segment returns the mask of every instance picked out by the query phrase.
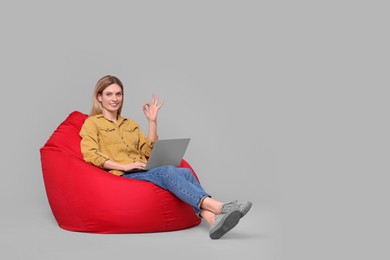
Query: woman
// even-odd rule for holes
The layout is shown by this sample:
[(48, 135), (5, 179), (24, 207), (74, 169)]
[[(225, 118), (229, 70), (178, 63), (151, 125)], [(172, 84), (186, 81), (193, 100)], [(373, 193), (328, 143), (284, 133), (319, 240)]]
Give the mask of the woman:
[(107, 75), (97, 82), (93, 96), (93, 106), (89, 117), (85, 122), (80, 132), (82, 138), (81, 145), (81, 150), (85, 161), (91, 163), (96, 166), (107, 170), (111, 173), (122, 177), (152, 182), (162, 188), (168, 190), (193, 207), (198, 216), (204, 218), (210, 226), (209, 236), (213, 239), (218, 239), (238, 224), (239, 220), (251, 209), (252, 202), (240, 203), (234, 201), (225, 204), (212, 198), (201, 186), (189, 169), (170, 166), (164, 166), (145, 171), (138, 171), (130, 173), (131, 170), (143, 170), (157, 138), (157, 120), (158, 112), (162, 106), (158, 101), (158, 97), (152, 96), (152, 103), (145, 103), (142, 110), (149, 122), (149, 131), (147, 137), (141, 130), (136, 122), (121, 116), (124, 92), (123, 86), (120, 80), (113, 76)]

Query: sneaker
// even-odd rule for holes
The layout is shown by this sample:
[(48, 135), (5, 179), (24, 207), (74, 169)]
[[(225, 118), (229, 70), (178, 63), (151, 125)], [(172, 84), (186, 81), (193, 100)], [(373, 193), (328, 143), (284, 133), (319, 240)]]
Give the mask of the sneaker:
[(241, 214), (241, 217), (245, 216), (245, 215), (250, 209), (252, 205), (252, 202), (249, 201), (244, 203), (238, 203), (238, 201), (236, 200), (228, 203), (226, 203), (224, 204), (221, 209), (221, 213), (224, 214), (233, 210), (239, 210)]
[(239, 210), (233, 210), (224, 214), (220, 214), (216, 215), (215, 219), (213, 224), (211, 225), (209, 234), (211, 239), (219, 239), (238, 224), (241, 217), (241, 214)]

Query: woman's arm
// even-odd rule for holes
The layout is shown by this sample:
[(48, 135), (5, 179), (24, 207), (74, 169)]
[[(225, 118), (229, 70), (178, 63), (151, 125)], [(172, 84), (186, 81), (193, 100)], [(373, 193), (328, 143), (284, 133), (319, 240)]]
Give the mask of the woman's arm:
[(153, 142), (155, 142), (157, 139), (157, 121), (149, 121), (149, 131), (148, 138)]
[(112, 170), (127, 171), (137, 169), (144, 169), (146, 164), (142, 162), (137, 162), (129, 164), (122, 164), (112, 160), (106, 160), (103, 165), (104, 168), (108, 170)]
[(152, 142), (156, 141), (158, 136), (157, 133), (157, 118), (159, 109), (162, 107), (163, 103), (162, 102), (159, 106), (158, 101), (159, 98), (153, 95), (152, 98), (152, 103), (145, 103), (143, 107), (143, 111), (149, 122), (149, 130), (148, 137)]
[(103, 167), (105, 161), (110, 157), (100, 152), (98, 141), (98, 129), (95, 123), (89, 118), (84, 122), (80, 132), (81, 140), (80, 146), (83, 157), (85, 161), (94, 165), (98, 167)]
[(122, 164), (112, 160), (106, 155), (102, 153), (99, 148), (98, 139), (98, 129), (95, 123), (91, 120), (87, 119), (83, 125), (79, 135), (82, 137), (81, 144), (81, 150), (85, 161), (91, 163), (96, 166), (104, 169), (109, 170), (127, 171), (135, 169), (142, 169), (145, 167), (145, 163), (141, 162), (137, 162), (129, 164)]

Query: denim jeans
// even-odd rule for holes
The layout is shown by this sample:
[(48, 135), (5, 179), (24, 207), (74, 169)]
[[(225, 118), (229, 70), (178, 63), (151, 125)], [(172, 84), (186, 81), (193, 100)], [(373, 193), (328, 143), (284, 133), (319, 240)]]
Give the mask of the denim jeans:
[(187, 203), (193, 207), (197, 215), (199, 216), (200, 209), (200, 205), (204, 198), (212, 196), (206, 193), (197, 180), (193, 175), (190, 169), (186, 168), (179, 168), (172, 166), (161, 166), (163, 167), (154, 168), (149, 170), (123, 174), (122, 177), (148, 181), (153, 183), (162, 188), (171, 192), (183, 201)]

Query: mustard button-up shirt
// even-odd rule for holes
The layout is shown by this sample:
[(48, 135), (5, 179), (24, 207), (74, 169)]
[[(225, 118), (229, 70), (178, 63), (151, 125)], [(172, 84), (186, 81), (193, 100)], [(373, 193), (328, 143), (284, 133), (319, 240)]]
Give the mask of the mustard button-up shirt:
[[(147, 162), (146, 157), (150, 156), (151, 151), (154, 145), (154, 142), (147, 138), (135, 121), (118, 116), (117, 125), (116, 123), (105, 118), (101, 113), (86, 119), (81, 129), (80, 134), (82, 138), (81, 143), (81, 151), (85, 161), (101, 168), (106, 160), (111, 160), (123, 164), (127, 164), (137, 162)], [(123, 174), (123, 172), (118, 170), (110, 170), (110, 172), (118, 176)]]

